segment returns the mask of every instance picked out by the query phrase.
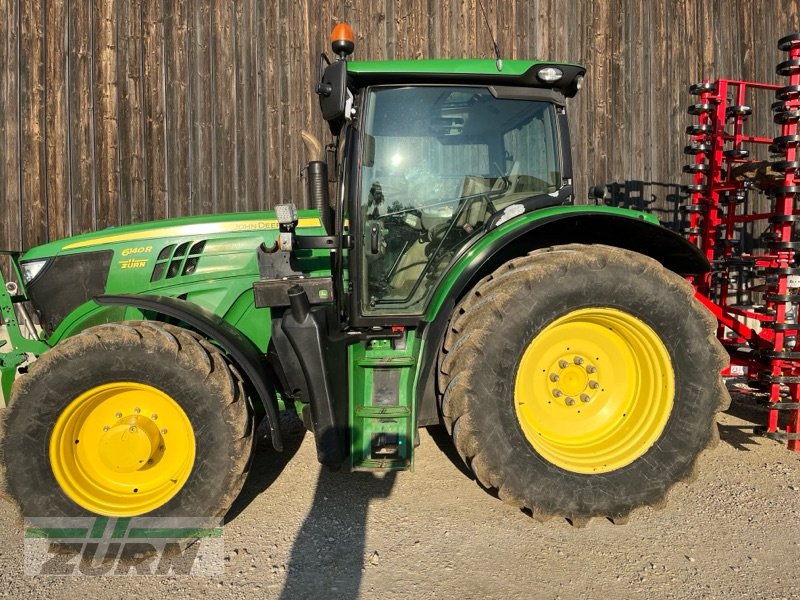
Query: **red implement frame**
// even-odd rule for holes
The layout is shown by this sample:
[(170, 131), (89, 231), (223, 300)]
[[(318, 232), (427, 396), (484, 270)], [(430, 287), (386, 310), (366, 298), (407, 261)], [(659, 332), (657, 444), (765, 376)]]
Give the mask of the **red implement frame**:
[[(684, 167), (684, 171), (693, 175), (693, 183), (685, 188), (691, 195), (691, 203), (684, 207), (688, 223), (683, 233), (702, 250), (712, 266), (711, 273), (693, 279), (698, 299), (714, 313), (719, 323), (718, 336), (731, 354), (731, 372), (747, 373), (750, 380), (768, 387), (770, 406), (766, 436), (787, 441), (790, 450), (800, 451), (800, 349), (797, 345), (798, 331), (797, 309), (800, 302), (800, 266), (795, 258), (800, 250), (800, 239), (794, 235), (794, 223), (800, 221), (800, 209), (795, 207), (795, 200), (800, 200), (800, 166), (798, 124), (800, 120), (800, 33), (780, 39), (778, 48), (788, 53), (788, 58), (776, 67), (777, 74), (788, 78), (788, 86), (726, 79), (695, 84), (689, 89), (700, 101), (688, 108), (689, 115), (698, 116), (698, 122), (686, 128), (692, 141), (683, 151), (695, 157), (694, 163)], [(744, 122), (752, 112), (752, 98), (757, 89), (774, 93), (774, 122), (780, 126), (780, 134), (775, 137), (744, 135)], [(743, 252), (740, 230), (745, 223), (763, 222), (767, 231), (760, 237), (766, 249), (763, 253)], [(771, 211), (758, 213), (746, 211), (748, 191), (758, 188), (770, 198)], [(748, 148), (768, 146), (770, 161), (752, 161)], [(763, 294), (761, 302), (754, 304), (741, 301), (755, 291)], [(744, 290), (743, 284), (756, 278), (764, 282)], [(785, 424), (779, 417), (783, 411), (789, 414)]]

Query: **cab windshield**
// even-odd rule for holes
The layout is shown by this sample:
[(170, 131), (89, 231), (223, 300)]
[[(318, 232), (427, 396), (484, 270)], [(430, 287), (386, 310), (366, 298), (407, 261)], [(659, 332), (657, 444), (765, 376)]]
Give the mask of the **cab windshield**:
[(363, 262), (366, 272), (362, 292), (362, 309), (365, 314), (421, 314), (437, 282), (454, 255), (475, 237), (492, 214), (515, 202), (555, 192), (561, 187), (560, 158), (554, 105), (550, 102), (497, 98), (485, 87), (373, 87), (368, 94), (363, 124), (360, 193)]

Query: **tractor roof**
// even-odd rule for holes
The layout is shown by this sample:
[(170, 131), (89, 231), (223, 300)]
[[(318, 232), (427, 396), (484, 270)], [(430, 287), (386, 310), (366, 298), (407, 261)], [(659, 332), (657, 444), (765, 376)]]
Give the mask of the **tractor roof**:
[[(371, 61), (348, 61), (347, 70), (350, 82), (357, 87), (381, 84), (407, 84), (448, 83), (530, 87), (560, 90), (565, 96), (573, 97), (579, 87), (579, 80), (585, 73), (585, 68), (581, 65), (530, 60), (502, 60), (502, 70), (498, 70), (495, 59), (436, 59), (432, 60)], [(558, 81), (550, 83), (543, 81), (538, 74), (544, 69), (554, 67), (561, 70), (563, 75)]]

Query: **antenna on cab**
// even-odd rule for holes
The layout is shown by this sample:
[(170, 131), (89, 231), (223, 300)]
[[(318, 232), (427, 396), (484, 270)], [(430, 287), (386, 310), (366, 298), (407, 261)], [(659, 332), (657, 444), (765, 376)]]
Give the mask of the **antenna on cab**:
[(485, 23), (491, 39), (496, 58), (496, 67), (498, 71), (502, 71), (502, 61), (499, 48), (494, 36), (481, 0), (478, 0), (478, 4), (482, 13)]

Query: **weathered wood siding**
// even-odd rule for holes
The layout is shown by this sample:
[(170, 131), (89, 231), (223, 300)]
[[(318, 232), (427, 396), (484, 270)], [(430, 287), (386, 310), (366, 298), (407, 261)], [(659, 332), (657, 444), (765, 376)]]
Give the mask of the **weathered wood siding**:
[[(307, 128), (322, 138), (325, 134), (312, 90), (318, 52), (328, 49), (327, 36), (334, 22), (347, 19), (357, 33), (356, 57), (364, 59), (492, 56), (490, 39), (476, 0), (244, 0), (211, 2), (199, 0), (0, 0), (0, 248), (20, 249), (58, 237), (119, 224), (180, 215), (258, 209), (301, 196), (298, 175), (305, 160), (298, 132)], [(584, 90), (570, 103), (578, 190), (582, 197), (589, 184), (608, 184), (620, 202), (654, 209), (667, 221), (676, 213), (687, 122), (688, 84), (706, 78), (728, 77), (775, 82), (774, 65), (783, 58), (776, 48), (777, 38), (800, 28), (800, 2), (751, 0), (533, 0), (514, 2), (483, 0), (489, 22), (505, 58), (545, 58), (583, 63), (589, 68)], [(755, 126), (766, 131), (772, 126), (766, 109)]]

